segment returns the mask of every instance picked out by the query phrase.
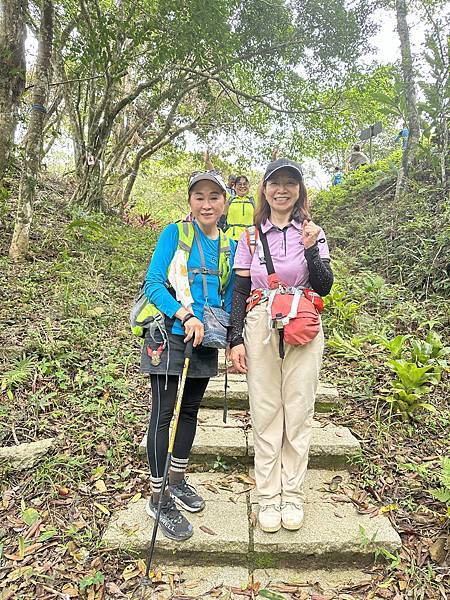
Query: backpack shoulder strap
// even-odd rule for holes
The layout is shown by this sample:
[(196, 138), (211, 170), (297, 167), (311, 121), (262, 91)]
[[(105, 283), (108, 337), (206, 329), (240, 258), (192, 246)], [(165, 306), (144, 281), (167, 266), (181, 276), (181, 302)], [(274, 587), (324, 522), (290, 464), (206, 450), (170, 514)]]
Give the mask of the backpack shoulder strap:
[(259, 234), (261, 242), (263, 247), (266, 264), (266, 268), (269, 276), (275, 273), (273, 262), (271, 256), (267, 239), (266, 234), (262, 232), (261, 228), (259, 226)]
[(178, 230), (178, 248), (188, 253), (189, 254), (192, 248), (194, 241), (194, 223), (187, 221), (177, 221), (176, 223)]
[(253, 225), (245, 229), (245, 232), (247, 244), (250, 252), (252, 256), (254, 255), (256, 248), (259, 236), (259, 229)]

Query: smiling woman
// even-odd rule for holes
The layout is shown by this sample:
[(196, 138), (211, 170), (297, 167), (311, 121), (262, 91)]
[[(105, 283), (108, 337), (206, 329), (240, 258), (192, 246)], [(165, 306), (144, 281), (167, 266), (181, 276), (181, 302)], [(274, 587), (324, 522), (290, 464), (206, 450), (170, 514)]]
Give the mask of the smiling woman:
[[(303, 519), (303, 484), (306, 472), (311, 437), (315, 395), (324, 344), (318, 309), (321, 295), (328, 294), (334, 281), (329, 262), (329, 253), (324, 232), (310, 220), (307, 194), (300, 165), (288, 159), (279, 159), (269, 164), (265, 173), (255, 214), (255, 225), (240, 237), (235, 261), (236, 279), (233, 297), (231, 355), (234, 367), (247, 377), (255, 450), (255, 477), (260, 507), (259, 522), (262, 531), (277, 532), (281, 526), (290, 530), (300, 529)], [(292, 334), (295, 325), (288, 330), (292, 320), (298, 326)], [(286, 307), (284, 313), (277, 312), (281, 306)]]
[(225, 195), (222, 189), (214, 180), (203, 179), (193, 183), (190, 189), (189, 202), (191, 209), (191, 217), (196, 220), (199, 226), (207, 237), (217, 238), (218, 234), (217, 222), (223, 213), (225, 202)]
[[(206, 504), (184, 477), (196, 431), (198, 409), (210, 378), (218, 374), (218, 347), (205, 347), (204, 326), (205, 310), (224, 309), (229, 313), (231, 309), (232, 289), (234, 278), (232, 270), (236, 243), (218, 229), (217, 222), (223, 212), (225, 202), (226, 186), (219, 173), (211, 171), (193, 173), (189, 181), (188, 194), (192, 220), (170, 224), (162, 233), (158, 241), (146, 276), (144, 290), (148, 300), (159, 312), (159, 318), (154, 318), (147, 326), (141, 360), (141, 370), (150, 374), (152, 395), (150, 419), (147, 438), (147, 452), (150, 466), (153, 495), (147, 506), (147, 513), (156, 518), (158, 500), (163, 493), (160, 523), (164, 535), (175, 540), (185, 540), (193, 534), (193, 527), (178, 509), (177, 505), (190, 512), (200, 512)], [(170, 467), (168, 489), (162, 490), (164, 467), (168, 450), (169, 429), (173, 414), (180, 376), (184, 361), (185, 343), (192, 339), (194, 347), (185, 385)]]
[(225, 209), (227, 224), (226, 234), (236, 240), (238, 240), (243, 230), (253, 224), (253, 219), (255, 207), (255, 203), (253, 199), (249, 194), (250, 187), (248, 178), (244, 175), (239, 175), (235, 181), (235, 194), (228, 203)]

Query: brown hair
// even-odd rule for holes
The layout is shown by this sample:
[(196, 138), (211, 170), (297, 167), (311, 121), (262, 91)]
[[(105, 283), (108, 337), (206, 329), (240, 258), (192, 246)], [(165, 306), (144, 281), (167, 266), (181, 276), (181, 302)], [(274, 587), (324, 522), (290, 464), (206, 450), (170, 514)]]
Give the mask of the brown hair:
[[(299, 180), (299, 197), (295, 203), (290, 216), (290, 220), (294, 220), (298, 222), (303, 222), (304, 219), (310, 219), (310, 207), (306, 188), (303, 180)], [(258, 227), (270, 217), (271, 209), (265, 195), (266, 182), (262, 182), (259, 187), (258, 194), (258, 203), (254, 215), (254, 224)]]

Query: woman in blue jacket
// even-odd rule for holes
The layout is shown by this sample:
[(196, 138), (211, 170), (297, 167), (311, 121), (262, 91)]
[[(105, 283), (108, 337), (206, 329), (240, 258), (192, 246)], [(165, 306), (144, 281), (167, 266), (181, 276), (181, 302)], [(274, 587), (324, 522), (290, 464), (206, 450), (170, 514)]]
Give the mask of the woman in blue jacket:
[[(160, 493), (164, 494), (160, 523), (164, 535), (175, 540), (185, 540), (193, 534), (193, 527), (179, 510), (178, 506), (190, 512), (198, 512), (204, 508), (204, 501), (186, 480), (185, 473), (196, 430), (198, 410), (210, 377), (217, 375), (218, 365), (218, 349), (202, 347), (204, 334), (203, 313), (206, 300), (211, 307), (223, 307), (227, 312), (231, 312), (232, 286), (232, 268), (236, 244), (219, 230), (217, 223), (223, 212), (226, 199), (226, 185), (218, 172), (207, 171), (191, 175), (188, 190), (192, 223), (173, 223), (166, 227), (158, 240), (145, 280), (145, 293), (148, 299), (164, 316), (164, 330), (154, 329), (146, 335), (141, 362), (141, 371), (150, 374), (152, 397), (151, 413), (147, 438), (147, 452), (151, 471), (152, 495), (146, 511), (155, 518)], [(169, 475), (168, 489), (161, 490), (164, 467), (167, 454), (170, 424), (173, 414), (178, 386), (184, 360), (184, 344), (192, 338), (194, 348), (184, 391)], [(181, 279), (189, 300), (169, 285), (170, 273)]]

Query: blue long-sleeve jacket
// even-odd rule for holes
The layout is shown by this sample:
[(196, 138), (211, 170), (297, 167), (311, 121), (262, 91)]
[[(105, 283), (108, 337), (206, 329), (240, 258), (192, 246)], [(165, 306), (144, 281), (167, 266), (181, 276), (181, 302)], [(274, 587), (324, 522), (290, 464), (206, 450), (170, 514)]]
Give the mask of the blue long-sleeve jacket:
[[(144, 291), (149, 301), (155, 305), (159, 310), (170, 318), (174, 317), (175, 313), (181, 308), (181, 304), (172, 296), (166, 286), (168, 269), (178, 246), (178, 229), (176, 224), (170, 224), (162, 232), (156, 245), (145, 279)], [(218, 270), (219, 238), (211, 241), (201, 230), (197, 224), (193, 223), (197, 230), (204, 255), (206, 268)], [(196, 317), (203, 321), (203, 312), (205, 301), (203, 290), (202, 275), (196, 274), (194, 280), (190, 285), (191, 293), (194, 301), (193, 310)], [(222, 306), (222, 298), (219, 292), (219, 278), (215, 275), (206, 275), (208, 294), (208, 302), (210, 306), (217, 307)], [(223, 307), (227, 312), (231, 313), (232, 292), (234, 280), (234, 271), (231, 276), (226, 287), (223, 300)], [(189, 269), (201, 268), (200, 254), (195, 239), (187, 263)], [(179, 319), (176, 319), (172, 329), (173, 334), (184, 335), (184, 330)], [(232, 270), (236, 248), (235, 240), (230, 240), (230, 266)]]

